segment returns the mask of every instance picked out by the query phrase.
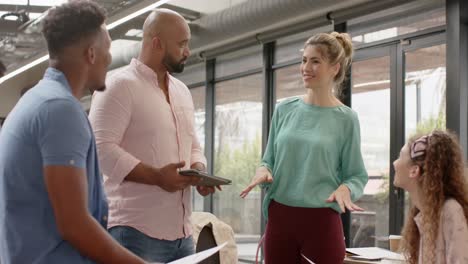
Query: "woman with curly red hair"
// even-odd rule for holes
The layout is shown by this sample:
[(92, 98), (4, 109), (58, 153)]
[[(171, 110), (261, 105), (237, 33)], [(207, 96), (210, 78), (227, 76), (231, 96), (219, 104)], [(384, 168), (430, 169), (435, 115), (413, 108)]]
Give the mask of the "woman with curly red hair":
[(449, 132), (436, 130), (430, 134), (412, 138), (401, 150), (399, 158), (394, 162), (395, 174), (394, 185), (408, 191), (411, 199), (412, 205), (403, 231), (402, 250), (410, 264), (422, 263), (427, 264), (434, 263), (441, 264), (445, 263), (456, 264), (468, 263), (468, 195), (467, 184), (464, 174), (464, 165), (462, 152), (456, 136)]

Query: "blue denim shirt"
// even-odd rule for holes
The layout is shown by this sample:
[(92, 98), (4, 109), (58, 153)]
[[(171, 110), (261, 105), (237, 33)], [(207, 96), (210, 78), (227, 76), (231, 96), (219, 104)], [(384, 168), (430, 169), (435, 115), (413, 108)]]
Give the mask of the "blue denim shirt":
[(85, 112), (83, 110), (79, 101), (72, 95), (70, 87), (63, 73), (53, 68), (49, 68), (40, 82), (22, 97), (7, 118), (0, 134), (0, 260), (2, 264), (18, 263), (55, 264), (94, 263), (82, 255), (70, 244), (61, 237), (56, 224), (53, 210), (44, 181), (43, 168), (48, 165), (62, 165), (86, 169), (88, 188), (88, 208), (91, 215), (106, 229), (108, 208), (102, 185), (102, 180), (98, 163), (95, 140)]

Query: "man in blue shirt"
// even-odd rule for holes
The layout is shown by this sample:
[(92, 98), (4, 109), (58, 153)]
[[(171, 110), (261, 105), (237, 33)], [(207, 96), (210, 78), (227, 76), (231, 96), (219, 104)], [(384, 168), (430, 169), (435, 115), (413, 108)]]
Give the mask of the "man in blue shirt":
[(47, 42), (50, 58), (50, 65), (41, 81), (23, 96), (9, 115), (0, 133), (0, 263), (5, 264), (15, 263), (22, 264), (29, 263), (46, 264), (65, 263), (69, 264), (82, 263), (146, 263), (113, 240), (106, 231), (108, 207), (103, 190), (96, 152), (95, 140), (86, 115), (79, 101), (86, 89), (93, 91), (105, 89), (105, 79), (107, 68), (111, 60), (109, 50), (111, 41), (105, 26), (105, 11), (93, 1), (70, 1), (70, 2), (50, 10), (44, 20), (43, 33)]

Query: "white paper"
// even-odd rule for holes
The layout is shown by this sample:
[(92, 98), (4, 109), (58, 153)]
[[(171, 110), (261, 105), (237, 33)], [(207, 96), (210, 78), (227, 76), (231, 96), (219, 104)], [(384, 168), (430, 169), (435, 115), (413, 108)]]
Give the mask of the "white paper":
[(394, 260), (384, 259), (380, 261), (379, 264), (404, 264), (406, 263), (405, 260)]
[(310, 263), (312, 264), (316, 264), (313, 262), (304, 255), (302, 254), (300, 255)]
[(400, 260), (404, 260), (404, 257), (400, 254), (384, 249), (376, 247), (364, 247), (362, 248), (347, 248), (346, 251), (350, 253), (356, 255), (354, 256), (350, 256), (350, 257), (355, 259), (376, 260), (385, 259)]
[[(175, 261), (168, 263), (169, 264), (195, 264), (200, 262), (211, 256), (217, 252), (227, 244), (227, 242), (224, 243), (216, 247), (202, 251), (198, 253), (191, 255)], [(151, 263), (154, 264), (158, 264), (156, 263)]]

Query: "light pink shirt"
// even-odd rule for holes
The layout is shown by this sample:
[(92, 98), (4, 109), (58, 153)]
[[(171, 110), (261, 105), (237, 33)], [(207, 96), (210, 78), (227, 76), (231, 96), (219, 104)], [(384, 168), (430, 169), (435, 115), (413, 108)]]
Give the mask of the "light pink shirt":
[(170, 104), (166, 101), (164, 93), (160, 88), (154, 71), (134, 58), (129, 65), (112, 73), (107, 79), (105, 92), (96, 92), (93, 97), (89, 118), (95, 134), (100, 164), (104, 177), (104, 186), (109, 200), (109, 215), (108, 228), (119, 225), (123, 225), (133, 227), (149, 236), (160, 239), (173, 240), (192, 235), (190, 219), (191, 213), (191, 187), (172, 193), (155, 186), (126, 181), (123, 180), (139, 162), (159, 168), (171, 163), (186, 161), (185, 169), (195, 162), (200, 162), (206, 165), (206, 160), (202, 152), (194, 131), (194, 108), (191, 95), (187, 87), (180, 81), (168, 74), (168, 81)]
[[(439, 264), (468, 264), (468, 224), (461, 206), (455, 199), (448, 199), (444, 204), (441, 213), (437, 238), (435, 247), (435, 259), (434, 263)], [(418, 262), (422, 264), (427, 262), (425, 259), (424, 252), (426, 252), (424, 241), (425, 234), (422, 230), (422, 225), (423, 225), (421, 212), (414, 217), (414, 219), (416, 224), (421, 235), (419, 251), (419, 258)]]

